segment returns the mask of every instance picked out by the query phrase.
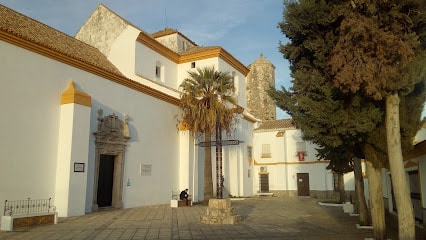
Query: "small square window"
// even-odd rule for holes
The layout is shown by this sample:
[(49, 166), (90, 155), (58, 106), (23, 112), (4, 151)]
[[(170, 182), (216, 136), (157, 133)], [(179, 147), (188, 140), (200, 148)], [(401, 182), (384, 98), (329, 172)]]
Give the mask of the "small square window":
[(196, 63), (194, 62), (191, 63), (191, 68), (195, 68), (196, 67)]

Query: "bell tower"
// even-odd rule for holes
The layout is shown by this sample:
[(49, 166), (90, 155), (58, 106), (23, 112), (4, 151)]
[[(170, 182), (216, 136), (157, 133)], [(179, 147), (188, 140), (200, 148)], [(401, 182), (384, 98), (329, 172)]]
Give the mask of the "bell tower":
[(251, 70), (247, 76), (246, 92), (247, 100), (247, 111), (257, 118), (263, 121), (268, 120), (276, 120), (276, 104), (268, 94), (267, 92), (270, 86), (275, 86), (275, 66), (266, 58), (261, 53), (259, 58), (257, 59), (251, 64), (247, 67)]

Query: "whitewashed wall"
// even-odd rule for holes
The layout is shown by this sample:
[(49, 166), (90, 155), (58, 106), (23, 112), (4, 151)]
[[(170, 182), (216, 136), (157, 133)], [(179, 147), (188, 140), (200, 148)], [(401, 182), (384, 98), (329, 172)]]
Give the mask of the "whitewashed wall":
[(136, 75), (136, 70), (135, 66), (136, 58), (136, 40), (140, 32), (139, 30), (130, 25), (127, 25), (126, 29), (116, 38), (114, 40), (111, 44), (109, 53), (107, 57), (123, 74), (132, 79), (136, 79), (141, 78)]
[[(115, 113), (121, 120), (125, 114), (129, 115), (129, 127), (131, 136), (125, 155), (123, 202), (125, 208), (151, 204), (166, 203), (170, 200), (170, 190), (178, 188), (179, 137), (174, 116), (179, 112), (178, 107), (102, 78), (4, 42), (0, 42), (0, 50), (2, 54), (0, 61), (1, 81), (0, 96), (3, 118), (1, 118), (0, 130), (2, 134), (0, 153), (6, 161), (0, 161), (0, 205), (7, 199), (13, 200), (30, 198), (54, 198), (57, 151), (61, 93), (67, 88), (70, 80), (74, 81), (77, 88), (92, 96), (92, 107), (90, 129), (91, 133), (97, 131), (97, 109), (103, 108), (104, 116)], [(95, 151), (94, 138), (92, 133), (89, 140), (88, 173), (87, 186), (81, 187), (82, 195), (86, 190), (86, 211), (90, 213), (92, 205)], [(152, 176), (140, 176), (140, 163), (152, 164)], [(126, 186), (127, 180), (130, 180), (130, 186)]]
[(182, 83), (184, 79), (188, 77), (188, 72), (191, 71), (191, 72), (196, 71), (196, 68), (211, 67), (211, 66), (215, 67), (216, 70), (221, 71), (222, 71), (218, 66), (218, 58), (214, 57), (215, 58), (204, 59), (195, 61), (195, 68), (191, 68), (191, 62), (182, 63), (178, 65), (178, 69), (177, 78), (175, 79), (177, 82), (176, 87), (177, 85), (177, 89), (181, 83)]
[[(176, 77), (178, 73), (178, 69), (177, 64), (162, 55), (159, 54), (151, 49), (140, 43), (136, 42), (135, 70), (135, 74), (139, 77), (133, 78), (138, 81), (142, 81), (144, 77), (145, 79), (153, 80), (158, 83), (166, 86), (173, 89), (178, 89), (177, 81)], [(160, 62), (165, 71), (160, 74), (164, 75), (164, 81), (157, 79), (155, 70), (158, 62)], [(147, 83), (146, 84), (144, 80), (143, 83), (154, 88), (154, 89), (158, 89), (158, 85), (151, 83)], [(167, 91), (167, 89), (161, 88), (161, 91)], [(175, 94), (177, 95), (177, 91)]]
[(50, 197), (54, 198), (58, 134), (60, 111), (60, 99), (62, 91), (65, 90), (72, 75), (64, 65), (10, 44), (0, 41), (0, 51), (2, 56), (0, 60), (0, 80), (1, 84), (0, 91), (0, 106), (2, 113), (0, 120), (0, 130), (2, 137), (0, 141), (0, 154), (2, 158), (0, 162), (0, 209), (3, 209), (4, 200), (45, 199)]
[[(286, 129), (283, 137), (277, 137), (278, 130), (272, 130), (256, 131), (254, 134), (254, 158), (258, 164), (255, 169), (253, 185), (253, 192), (259, 191), (259, 177), (260, 167), (266, 166), (269, 177), (269, 189), (272, 191), (276, 190), (293, 191), (297, 190), (297, 173), (309, 173), (309, 182), (310, 190), (323, 191), (329, 191), (333, 190), (333, 176), (332, 172), (326, 169), (328, 161), (318, 161), (315, 150), (316, 146), (308, 142), (306, 144), (306, 155), (304, 161), (299, 161), (297, 155), (296, 142), (303, 142), (300, 130), (296, 129)], [(354, 184), (353, 173), (349, 173), (344, 175), (345, 185), (345, 190), (354, 190)], [(262, 144), (270, 144), (271, 154), (271, 158), (261, 158), (262, 148)]]

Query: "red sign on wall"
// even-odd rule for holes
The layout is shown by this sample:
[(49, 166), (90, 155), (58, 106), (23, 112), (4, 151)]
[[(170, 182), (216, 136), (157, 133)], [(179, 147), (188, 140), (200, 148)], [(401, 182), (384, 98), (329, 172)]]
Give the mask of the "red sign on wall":
[(298, 160), (300, 161), (304, 161), (304, 155), (305, 157), (304, 152), (297, 152)]

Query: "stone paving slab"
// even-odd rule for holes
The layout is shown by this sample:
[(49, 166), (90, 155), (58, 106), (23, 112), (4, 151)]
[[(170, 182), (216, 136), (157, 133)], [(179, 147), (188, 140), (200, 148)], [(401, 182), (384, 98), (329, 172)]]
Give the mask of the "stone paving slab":
[[(195, 204), (191, 207), (172, 208), (168, 205), (162, 205), (148, 206), (128, 209), (110, 210), (97, 212), (78, 217), (60, 218), (58, 224), (21, 229), (11, 232), (0, 232), (0, 240), (28, 239), (41, 240), (67, 239), (78, 240), (115, 240), (158, 239), (296, 239), (329, 239), (344, 240), (373, 238), (373, 229), (356, 229), (357, 217), (344, 213), (342, 207), (324, 206), (319, 205), (316, 199), (304, 198), (255, 197), (232, 202), (235, 212), (242, 217), (241, 223), (234, 225), (205, 225), (200, 222), (200, 217), (205, 214), (207, 206)], [(397, 233), (395, 229), (388, 229), (390, 239), (397, 239)]]

